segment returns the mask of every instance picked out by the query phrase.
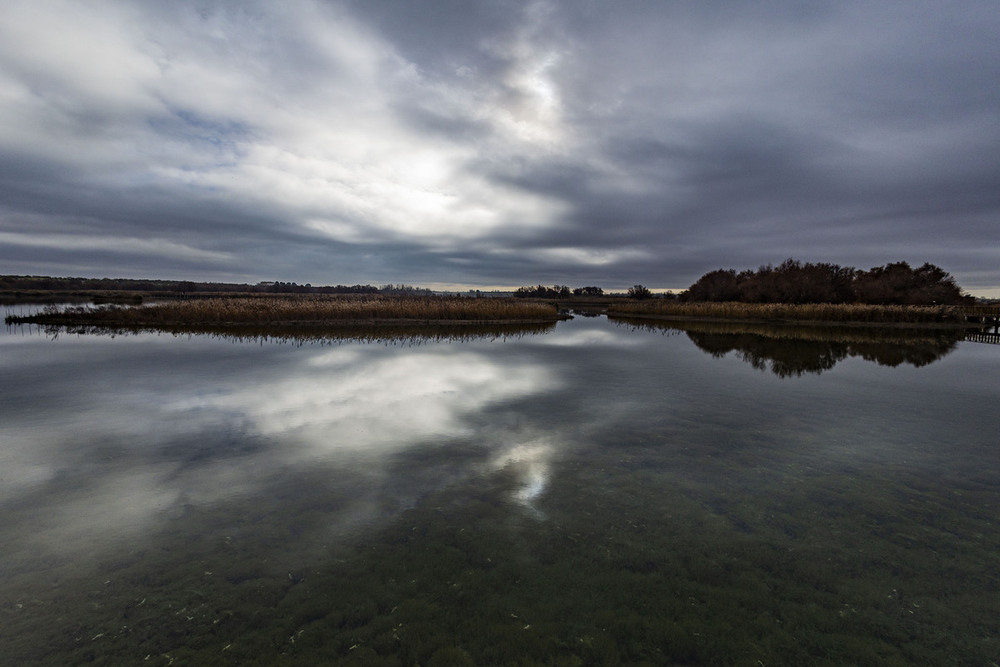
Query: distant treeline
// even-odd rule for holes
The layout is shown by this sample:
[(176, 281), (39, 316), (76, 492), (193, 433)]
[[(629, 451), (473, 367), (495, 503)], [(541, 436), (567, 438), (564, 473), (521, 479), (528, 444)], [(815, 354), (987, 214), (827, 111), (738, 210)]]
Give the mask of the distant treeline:
[(603, 288), (592, 286), (580, 287), (571, 289), (569, 286), (557, 284), (551, 287), (547, 287), (542, 285), (523, 287), (519, 287), (514, 294), (516, 297), (551, 298), (565, 298), (572, 295), (579, 296), (600, 296), (604, 294)]
[(766, 265), (754, 271), (716, 270), (704, 275), (678, 297), (684, 301), (806, 304), (811, 303), (900, 305), (959, 305), (973, 301), (972, 297), (964, 296), (961, 289), (946, 271), (929, 263), (913, 269), (907, 262), (891, 263), (865, 271), (826, 263), (803, 263), (789, 258), (778, 266)]
[[(755, 270), (718, 269), (705, 274), (683, 293), (658, 295), (660, 299), (675, 299), (688, 302), (722, 302), (812, 304), (816, 303), (892, 305), (961, 305), (975, 300), (964, 295), (952, 276), (929, 262), (915, 269), (905, 262), (891, 263), (865, 271), (828, 263), (804, 263), (790, 258), (777, 266), (767, 265)], [(335, 286), (300, 285), (293, 282), (260, 282), (254, 285), (244, 284), (163, 280), (70, 278), (0, 275), (0, 291), (31, 291), (90, 292), (103, 291), (194, 294), (203, 293), (388, 294), (431, 295), (431, 290), (403, 284)], [(598, 297), (604, 295), (604, 290), (598, 286), (571, 287), (557, 284), (550, 287), (541, 285), (520, 287), (514, 292), (514, 296), (538, 298)], [(627, 297), (639, 300), (656, 298), (648, 288), (638, 284), (627, 290)]]
[[(865, 271), (829, 263), (804, 263), (790, 258), (777, 266), (767, 265), (755, 270), (718, 269), (705, 274), (683, 293), (654, 295), (646, 286), (638, 284), (627, 290), (627, 296), (633, 299), (675, 299), (687, 302), (728, 302), (794, 304), (947, 305), (959, 305), (973, 301), (973, 297), (965, 296), (951, 275), (929, 262), (913, 269), (907, 262), (891, 263)], [(551, 287), (540, 285), (517, 288), (514, 296), (540, 298), (566, 298), (572, 296), (602, 296), (603, 288), (592, 286), (574, 288), (558, 284)]]
[(356, 285), (314, 286), (310, 284), (300, 285), (294, 282), (268, 281), (251, 284), (114, 278), (90, 278), (2, 275), (0, 279), (0, 290), (11, 291), (59, 291), (63, 292), (84, 291), (102, 291), (194, 294), (199, 293), (222, 293), (226, 292), (247, 293), (344, 294), (403, 294), (430, 295), (432, 290), (400, 284), (396, 285), (389, 284), (378, 287), (371, 285)]

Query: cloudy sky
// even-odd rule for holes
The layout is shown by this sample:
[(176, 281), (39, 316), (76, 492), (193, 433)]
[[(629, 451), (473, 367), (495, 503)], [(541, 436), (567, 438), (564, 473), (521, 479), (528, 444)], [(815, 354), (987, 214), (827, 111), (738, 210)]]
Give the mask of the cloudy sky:
[(483, 287), (552, 284), (684, 288), (712, 268), (751, 268), (792, 258), (866, 268), (894, 261), (939, 264), (971, 293), (1000, 295), (1000, 16), (996, 0), (937, 2), (746, 2), (374, 0), (204, 1), (4, 0), (0, 15), (0, 273), (214, 280)]

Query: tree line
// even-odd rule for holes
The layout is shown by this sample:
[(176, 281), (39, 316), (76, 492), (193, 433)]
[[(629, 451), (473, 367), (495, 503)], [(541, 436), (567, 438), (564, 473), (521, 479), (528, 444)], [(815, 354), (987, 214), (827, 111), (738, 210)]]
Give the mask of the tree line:
[(755, 270), (718, 269), (705, 274), (678, 297), (685, 301), (731, 301), (751, 303), (851, 303), (889, 305), (960, 305), (973, 299), (964, 295), (952, 276), (939, 267), (929, 263), (913, 269), (907, 262), (891, 263), (865, 271), (829, 263), (803, 263), (789, 258), (778, 266), (767, 265)]
[(42, 291), (122, 291), (156, 293), (175, 293), (188, 294), (225, 292), (279, 294), (376, 294), (381, 293), (404, 294), (430, 294), (431, 290), (405, 285), (386, 284), (381, 287), (366, 284), (325, 286), (301, 285), (294, 282), (272, 281), (263, 281), (255, 284), (161, 280), (148, 279), (59, 277), (4, 275), (0, 277), (0, 290), (11, 291), (37, 290)]
[[(708, 272), (681, 294), (655, 295), (643, 285), (637, 284), (627, 290), (627, 296), (634, 299), (667, 298), (693, 302), (730, 301), (752, 303), (851, 303), (889, 305), (957, 305), (970, 302), (973, 298), (964, 295), (952, 276), (930, 262), (913, 269), (907, 262), (891, 263), (864, 271), (829, 263), (805, 263), (789, 258), (778, 266), (766, 265), (754, 270), (720, 269)], [(266, 281), (253, 284), (111, 278), (58, 278), (54, 277), (3, 275), (0, 279), (0, 290), (89, 291), (120, 291), (191, 294), (217, 292), (321, 294), (371, 294), (428, 295), (432, 290), (403, 284), (314, 286), (278, 281)], [(557, 284), (550, 287), (541, 285), (519, 287), (513, 294), (518, 297), (556, 299), (605, 296), (604, 289), (596, 286), (571, 287)]]
[[(874, 267), (866, 271), (830, 263), (810, 263), (789, 259), (777, 266), (766, 265), (754, 270), (719, 269), (706, 273), (682, 293), (655, 295), (643, 285), (637, 284), (627, 290), (626, 296), (633, 299), (663, 298), (691, 302), (729, 302), (806, 304), (815, 303), (897, 305), (959, 305), (975, 301), (972, 297), (964, 295), (952, 276), (939, 267), (929, 263), (914, 268), (904, 261)], [(564, 285), (538, 286), (519, 287), (514, 296), (540, 298), (566, 298), (572, 296), (599, 296), (604, 294), (603, 288), (591, 286), (572, 289)]]
[(517, 297), (525, 298), (529, 297), (536, 298), (566, 298), (572, 295), (579, 296), (600, 296), (604, 294), (603, 288), (592, 286), (580, 287), (571, 289), (569, 286), (557, 284), (551, 287), (541, 285), (533, 286), (523, 286), (518, 288), (514, 294)]

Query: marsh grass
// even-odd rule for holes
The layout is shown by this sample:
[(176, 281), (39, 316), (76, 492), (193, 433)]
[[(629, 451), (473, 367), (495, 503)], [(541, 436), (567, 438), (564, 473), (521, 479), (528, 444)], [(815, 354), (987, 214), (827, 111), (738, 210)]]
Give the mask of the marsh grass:
[(787, 304), (773, 303), (763, 304), (732, 302), (683, 302), (658, 300), (626, 303), (609, 308), (609, 316), (629, 316), (671, 318), (707, 318), (725, 320), (795, 321), (882, 324), (936, 324), (965, 325), (966, 319), (962, 308), (949, 306), (909, 306), (853, 304)]
[(7, 324), (28, 323), (65, 326), (143, 327), (258, 325), (271, 326), (313, 324), (420, 322), (478, 323), (491, 322), (552, 322), (560, 317), (555, 306), (542, 303), (526, 303), (510, 299), (480, 299), (440, 296), (421, 297), (370, 295), (353, 296), (294, 296), (215, 298), (192, 300), (172, 300), (134, 307), (112, 305), (100, 308), (70, 307), (48, 307), (36, 314), (27, 316), (7, 316)]

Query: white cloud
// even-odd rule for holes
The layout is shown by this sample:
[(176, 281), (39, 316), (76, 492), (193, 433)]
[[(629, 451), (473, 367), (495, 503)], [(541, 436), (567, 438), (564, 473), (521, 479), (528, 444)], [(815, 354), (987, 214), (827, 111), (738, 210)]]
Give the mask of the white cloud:
[(496, 249), (488, 252), (493, 255), (502, 256), (516, 256), (535, 260), (547, 263), (562, 263), (597, 267), (610, 265), (623, 262), (652, 259), (652, 253), (646, 250), (624, 248), (620, 249), (604, 249), (573, 247), (555, 247), (551, 248), (533, 248), (513, 250), (503, 249)]
[[(201, 263), (210, 272), (244, 270), (250, 280), (268, 277), (314, 282), (416, 281), (516, 283), (557, 263), (570, 280), (688, 284), (712, 267), (778, 261), (769, 239), (791, 239), (787, 251), (807, 259), (822, 245), (825, 258), (848, 266), (902, 259), (919, 262), (962, 226), (964, 248), (979, 247), (996, 210), (996, 95), (995, 12), (987, 3), (963, 0), (955, 10), (903, 9), (861, 4), (788, 8), (640, 3), (617, 9), (594, 4), (527, 2), (507, 11), (475, 5), (453, 7), (446, 24), (414, 11), (404, 24), (389, 10), (322, 0), (144, 3), (121, 0), (9, 0), (0, 16), (0, 191), (10, 209), (44, 214), (36, 232), (50, 235), (59, 221), (44, 216), (89, 215), (102, 220), (95, 230), (80, 226), (74, 232), (136, 237), (143, 226), (168, 243), (206, 250)], [(829, 239), (820, 221), (837, 217), (872, 222), (873, 241)], [(36, 256), (40, 266), (101, 266), (85, 243), (69, 264), (49, 238)], [(117, 267), (148, 267), (177, 275), (191, 269), (176, 253), (157, 266), (122, 255)], [(509, 250), (511, 273), (482, 254), (496, 247)], [(950, 270), (987, 266), (956, 252)], [(923, 233), (898, 234), (898, 209)], [(240, 246), (224, 264), (210, 252), (224, 244)], [(210, 226), (221, 220), (227, 239), (212, 239)], [(539, 250), (522, 254), (507, 243), (512, 239)], [(748, 241), (729, 232), (736, 227), (755, 230)], [(11, 231), (11, 217), (0, 217), (0, 230)], [(192, 239), (190, 230), (201, 223), (207, 232)], [(342, 246), (364, 244), (361, 254)], [(603, 257), (585, 248), (606, 247)]]
[[(342, 13), (314, 2), (295, 2), (281, 8), (265, 3), (199, 13), (182, 4), (144, 16), (134, 6), (112, 2), (66, 3), (55, 1), (16, 4), (1, 33), (6, 74), (0, 80), (5, 130), (0, 130), (0, 145), (82, 168), (121, 184), (148, 182), (213, 189), (217, 196), (279, 209), (286, 224), (346, 242), (376, 238), (442, 241), (483, 237), (504, 228), (544, 225), (565, 209), (552, 199), (493, 184), (467, 172), (466, 164), (478, 156), (477, 148), (422, 134), (399, 119), (397, 106), (405, 95), (409, 102), (449, 100), (454, 113), (471, 117), (481, 113), (476, 91), (424, 81), (416, 67), (395, 54), (391, 46)], [(550, 133), (555, 124), (541, 112), (552, 105), (543, 62), (529, 72), (513, 73), (515, 88), (534, 91), (535, 120)], [(528, 131), (523, 117), (516, 122), (518, 134)]]

